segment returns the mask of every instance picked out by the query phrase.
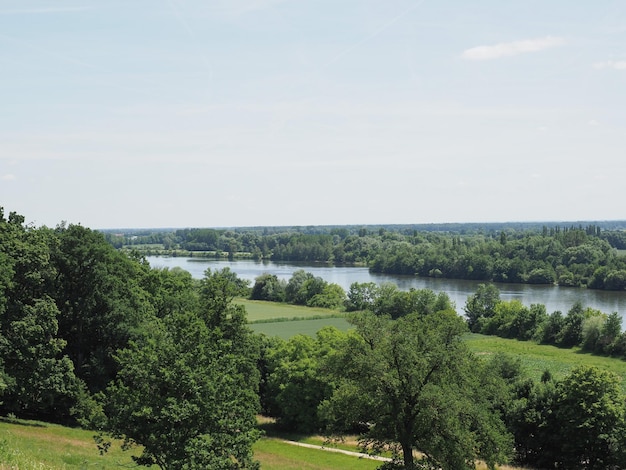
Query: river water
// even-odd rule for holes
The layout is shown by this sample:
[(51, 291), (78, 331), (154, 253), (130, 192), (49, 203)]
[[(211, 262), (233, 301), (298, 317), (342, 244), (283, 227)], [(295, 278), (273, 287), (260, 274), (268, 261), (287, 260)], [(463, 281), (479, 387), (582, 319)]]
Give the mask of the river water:
[[(407, 290), (412, 287), (418, 289), (428, 288), (436, 292), (446, 292), (455, 303), (458, 314), (462, 314), (467, 297), (476, 291), (479, 281), (428, 278), (370, 273), (367, 267), (292, 264), (265, 261), (212, 259), (198, 258), (148, 256), (147, 259), (152, 267), (165, 268), (179, 267), (191, 273), (192, 277), (199, 279), (203, 277), (206, 269), (219, 270), (228, 267), (242, 279), (248, 280), (253, 284), (256, 277), (264, 273), (275, 274), (278, 278), (288, 281), (295, 270), (302, 269), (329, 282), (339, 284), (346, 292), (353, 282), (373, 282), (377, 284), (388, 282), (394, 283), (402, 290)], [(494, 283), (500, 290), (502, 300), (518, 299), (525, 305), (536, 303), (545, 305), (548, 313), (559, 310), (565, 314), (577, 300), (587, 307), (591, 307), (606, 313), (618, 311), (623, 317), (626, 313), (626, 292), (617, 292), (565, 287)]]

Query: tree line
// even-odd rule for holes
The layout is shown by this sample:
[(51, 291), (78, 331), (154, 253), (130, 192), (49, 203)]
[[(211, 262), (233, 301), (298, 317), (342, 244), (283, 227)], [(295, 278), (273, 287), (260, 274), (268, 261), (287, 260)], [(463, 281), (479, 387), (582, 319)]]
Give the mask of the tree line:
[(576, 225), (514, 229), (504, 225), (488, 230), (468, 229), (455, 232), (425, 231), (394, 226), (377, 228), (337, 227), (316, 230), (272, 229), (186, 229), (123, 237), (107, 232), (106, 237), (115, 246), (135, 249), (147, 247), (144, 253), (161, 254), (165, 253), (176, 254), (178, 249), (190, 254), (197, 252), (234, 257), (244, 256), (260, 260), (364, 264), (374, 272), (512, 283), (555, 284), (562, 286), (614, 290), (626, 290), (626, 256), (619, 251), (626, 247), (626, 230), (602, 230), (598, 224)]

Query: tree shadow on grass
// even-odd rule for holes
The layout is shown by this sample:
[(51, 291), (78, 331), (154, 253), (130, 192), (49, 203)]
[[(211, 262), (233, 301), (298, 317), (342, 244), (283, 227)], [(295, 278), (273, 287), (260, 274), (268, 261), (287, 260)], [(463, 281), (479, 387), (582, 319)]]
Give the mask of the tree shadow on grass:
[(309, 437), (309, 435), (295, 432), (287, 429), (275, 420), (264, 417), (260, 417), (258, 420), (258, 427), (263, 433), (267, 437), (283, 439), (284, 440), (299, 441)]

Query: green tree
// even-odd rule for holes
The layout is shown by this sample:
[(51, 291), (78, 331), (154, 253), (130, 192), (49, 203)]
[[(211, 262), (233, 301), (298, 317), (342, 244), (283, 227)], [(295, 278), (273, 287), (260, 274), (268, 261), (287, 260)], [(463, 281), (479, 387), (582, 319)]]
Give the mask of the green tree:
[(624, 468), (625, 454), (623, 449), (626, 442), (625, 411), (625, 398), (620, 386), (620, 379), (610, 372), (591, 367), (577, 367), (564, 380), (557, 384), (557, 396), (554, 409), (558, 426), (558, 434), (565, 437), (561, 442), (561, 447), (556, 457), (558, 468), (573, 469), (599, 469)]
[(51, 298), (37, 299), (32, 305), (24, 305), (21, 317), (10, 322), (3, 333), (7, 341), (1, 342), (0, 353), (7, 371), (10, 375), (11, 386), (6, 393), (6, 410), (14, 413), (42, 419), (67, 419), (80, 394), (81, 384), (74, 374), (74, 366), (68, 357), (61, 355), (66, 342), (57, 336), (58, 326), (57, 322), (58, 310)]
[(149, 271), (143, 280), (142, 285), (149, 295), (150, 302), (154, 307), (156, 315), (161, 318), (177, 312), (183, 312), (196, 309), (198, 300), (197, 290), (195, 288), (195, 282), (189, 272), (177, 267), (170, 269), (166, 268), (162, 269), (154, 268)]
[[(245, 325), (245, 316), (240, 307), (230, 305), (223, 278), (207, 273), (203, 287), (204, 309), (199, 312), (175, 313), (161, 319), (155, 318), (139, 338), (117, 354), (120, 370), (115, 381), (107, 387), (104, 408), (107, 417), (105, 429), (110, 435), (124, 439), (126, 446), (141, 445), (143, 450), (137, 462), (144, 465), (156, 464), (163, 469), (239, 469), (258, 468), (258, 463), (253, 461), (251, 446), (259, 436), (256, 426), (256, 414), (258, 410), (258, 373), (256, 367), (258, 356), (258, 345)], [(211, 284), (218, 290), (209, 293)]]
[(323, 361), (329, 355), (334, 353), (339, 345), (345, 338), (345, 334), (333, 327), (325, 327), (317, 333), (315, 338), (303, 335), (297, 335), (286, 342), (281, 342), (273, 348), (269, 355), (266, 400), (269, 404), (269, 411), (277, 420), (279, 425), (289, 430), (305, 433), (319, 432), (323, 426), (317, 412), (318, 407), (322, 401), (329, 398), (332, 392), (332, 385), (321, 372)]
[(312, 296), (307, 302), (307, 306), (334, 309), (339, 309), (343, 307), (346, 297), (345, 291), (338, 284), (332, 283), (325, 283), (321, 292)]
[(487, 319), (495, 315), (495, 308), (500, 301), (500, 291), (494, 284), (479, 284), (476, 291), (473, 295), (469, 296), (464, 307), (467, 318), (468, 328), (473, 332), (478, 332), (481, 328), (480, 321), (483, 317)]
[(621, 329), (622, 319), (621, 315), (617, 312), (612, 312), (607, 318), (605, 323), (603, 324), (599, 339), (598, 340), (598, 348), (605, 354), (613, 354), (615, 349), (616, 342), (622, 333)]
[(275, 274), (264, 273), (256, 278), (254, 285), (251, 291), (250, 298), (254, 300), (262, 300), (276, 302), (285, 302), (285, 290), (286, 284), (284, 281), (280, 281)]
[(405, 468), (414, 468), (414, 449), (424, 453), (429, 462), (440, 468), (457, 470), (475, 468), (474, 461), (479, 458), (484, 459), (492, 469), (496, 462), (502, 462), (511, 448), (511, 443), (498, 415), (493, 411), (476, 372), (482, 366), (461, 340), (465, 327), (464, 321), (453, 312), (446, 311), (427, 315), (410, 314), (395, 320), (369, 313), (354, 314), (350, 318), (356, 330), (341, 347), (337, 354), (329, 356), (327, 367), (337, 385), (332, 397), (321, 406), (321, 412), (334, 430), (343, 430), (365, 425), (367, 429), (362, 442), (378, 448), (399, 446)]
[(301, 269), (294, 272), (288, 282), (285, 289), (286, 302), (302, 305), (305, 305), (309, 297), (307, 282), (314, 280), (316, 278), (311, 274)]
[(75, 375), (73, 364), (64, 353), (66, 343), (59, 333), (58, 322), (60, 313), (55, 302), (49, 295), (56, 272), (50, 261), (50, 246), (56, 242), (56, 236), (46, 228), (37, 229), (25, 226), (23, 217), (12, 212), (6, 220), (0, 207), (0, 391), (4, 393), (3, 411), (33, 418), (52, 420), (67, 420), (82, 390), (82, 385)]
[(536, 383), (529, 379), (519, 381), (513, 388), (512, 395), (513, 401), (506, 413), (507, 428), (512, 432), (515, 438), (515, 461), (521, 465), (526, 465), (541, 469), (550, 469), (555, 467), (555, 460), (560, 451), (560, 442), (566, 438), (559, 428), (555, 417), (556, 385), (547, 377), (540, 383)]
[(92, 392), (102, 390), (115, 375), (117, 369), (113, 356), (116, 350), (126, 347), (130, 339), (138, 333), (144, 320), (154, 314), (154, 306), (150, 303), (148, 294), (142, 285), (150, 266), (116, 250), (108, 244), (102, 234), (79, 225), (59, 226), (55, 231), (56, 236), (50, 245), (50, 261), (56, 272), (52, 294), (59, 311), (59, 335), (67, 341), (66, 351), (75, 366), (75, 372), (87, 385)]
[(374, 302), (378, 294), (378, 287), (374, 282), (363, 283), (353, 282), (350, 286), (345, 304), (347, 311), (372, 310), (374, 306)]

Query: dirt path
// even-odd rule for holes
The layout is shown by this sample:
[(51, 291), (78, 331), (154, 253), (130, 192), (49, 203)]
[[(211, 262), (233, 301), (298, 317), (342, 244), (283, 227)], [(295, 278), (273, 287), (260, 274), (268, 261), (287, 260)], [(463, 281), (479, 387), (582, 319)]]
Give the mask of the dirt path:
[(334, 452), (361, 458), (374, 460), (387, 462), (392, 460), (391, 458), (373, 455), (340, 449), (336, 448), (310, 444), (293, 441), (286, 440), (282, 441), (289, 444), (307, 448), (322, 450), (330, 452)]

